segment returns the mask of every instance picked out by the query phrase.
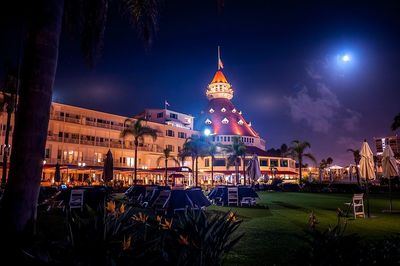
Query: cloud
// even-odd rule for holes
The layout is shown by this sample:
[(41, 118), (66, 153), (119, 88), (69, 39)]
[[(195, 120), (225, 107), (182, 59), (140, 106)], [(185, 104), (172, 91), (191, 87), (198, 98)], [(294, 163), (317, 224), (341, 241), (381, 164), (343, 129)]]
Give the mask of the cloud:
[(290, 115), (294, 121), (305, 121), (314, 131), (318, 132), (327, 133), (332, 127), (332, 121), (337, 111), (341, 106), (335, 94), (323, 83), (318, 83), (315, 89), (315, 96), (312, 96), (310, 90), (306, 87), (303, 88), (293, 96), (285, 97), (290, 109)]
[(353, 132), (359, 129), (360, 126), (361, 114), (355, 111), (350, 109), (346, 109), (346, 116), (343, 120), (343, 124), (344, 128), (348, 131)]
[(343, 148), (347, 150), (348, 149), (358, 149), (361, 147), (362, 141), (361, 141), (358, 139), (352, 137), (342, 136), (336, 140), (336, 144), (337, 144), (344, 147)]
[(313, 131), (321, 133), (327, 133), (333, 129), (342, 129), (349, 132), (355, 132), (359, 127), (361, 118), (361, 114), (349, 108), (347, 108), (341, 104), (337, 96), (328, 85), (326, 81), (326, 71), (329, 67), (325, 61), (316, 61), (307, 65), (306, 72), (311, 81), (308, 86), (304, 86), (297, 92), (293, 95), (284, 97), (289, 108), (289, 112), (292, 119), (297, 122), (301, 122), (304, 121)]

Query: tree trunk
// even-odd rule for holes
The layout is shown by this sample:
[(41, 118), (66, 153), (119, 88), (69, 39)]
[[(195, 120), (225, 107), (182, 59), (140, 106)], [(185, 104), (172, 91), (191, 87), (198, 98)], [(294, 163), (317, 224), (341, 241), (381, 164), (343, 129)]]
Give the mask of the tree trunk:
[(135, 156), (134, 161), (134, 185), (138, 184), (137, 183), (137, 165), (138, 157), (137, 159), (138, 147), (138, 141), (137, 137), (134, 141), (135, 149), (134, 158)]
[(52, 96), (52, 89), (56, 73), (58, 54), (64, 4), (64, 0), (37, 0), (29, 12), (28, 19), (28, 29), (25, 46), (24, 58), (21, 71), (21, 88), (13, 138), (10, 171), (3, 200), (2, 228), (6, 228), (9, 235), (13, 237), (13, 241), (18, 241), (18, 237), (31, 237), (34, 232), (38, 199), (49, 119)]
[(212, 183), (211, 181), (212, 186), (214, 186), (214, 164), (213, 166), (214, 160), (214, 156), (211, 156), (211, 179)]
[(357, 182), (359, 186), (361, 185), (360, 182), (359, 170), (357, 162), (356, 163), (356, 172)]
[(243, 171), (244, 181), (244, 185), (246, 185), (246, 176), (245, 161), (245, 157), (242, 158), (243, 164), (243, 169), (242, 167)]
[(195, 159), (196, 158), (192, 157), (192, 177), (194, 180), (195, 176)]
[(167, 170), (168, 166), (168, 159), (165, 159), (165, 184), (167, 187), (168, 183), (168, 168)]
[(303, 184), (302, 183), (302, 159), (303, 158), (299, 157), (299, 185)]
[(11, 151), (8, 146), (9, 146), (9, 135), (10, 131), (11, 117), (13, 111), (13, 107), (10, 111), (10, 107), (8, 102), (7, 107), (7, 119), (6, 126), (5, 143), (3, 151), (3, 170), (2, 174), (1, 187), (4, 188), (6, 183), (7, 177), (7, 170), (8, 156), (10, 151)]
[(235, 161), (235, 185), (237, 185), (240, 181), (239, 171), (239, 167), (237, 161)]
[(198, 185), (198, 157), (196, 157), (195, 161), (196, 159), (196, 175), (195, 180), (196, 188)]

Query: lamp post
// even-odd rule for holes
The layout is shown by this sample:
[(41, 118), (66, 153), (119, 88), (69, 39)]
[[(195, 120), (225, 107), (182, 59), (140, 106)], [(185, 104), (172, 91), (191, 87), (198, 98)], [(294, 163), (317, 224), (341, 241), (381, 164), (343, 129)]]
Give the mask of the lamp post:
[[(78, 162), (78, 167), (83, 169), (86, 165), (86, 163), (84, 162)], [(84, 180), (84, 176), (82, 173), (82, 179), (81, 181), (83, 184)]]

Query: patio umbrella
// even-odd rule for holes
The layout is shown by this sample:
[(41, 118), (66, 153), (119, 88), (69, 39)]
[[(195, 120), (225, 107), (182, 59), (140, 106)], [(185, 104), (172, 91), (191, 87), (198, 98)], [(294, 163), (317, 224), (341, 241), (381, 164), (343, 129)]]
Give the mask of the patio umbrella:
[(370, 216), (370, 210), (368, 192), (369, 194), (368, 187), (368, 180), (372, 178), (373, 180), (375, 177), (375, 171), (373, 158), (373, 154), (366, 140), (364, 140), (364, 141), (361, 148), (360, 155), (361, 156), (360, 163), (360, 176), (364, 178), (365, 178), (366, 184), (366, 188), (367, 210), (367, 214), (369, 218)]
[(60, 166), (58, 162), (57, 163), (55, 167), (55, 169), (54, 182), (59, 182), (61, 181), (61, 177)]
[(382, 159), (383, 175), (388, 178), (389, 182), (389, 189), (390, 207), (389, 211), (392, 212), (392, 204), (391, 185), (391, 177), (399, 176), (399, 171), (396, 160), (394, 157), (394, 154), (390, 146), (391, 145), (387, 145), (384, 150)]
[(251, 160), (250, 160), (246, 170), (247, 170), (250, 181), (251, 179), (253, 185), (254, 181), (258, 179), (262, 174), (261, 172), (259, 163), (258, 158), (256, 154), (254, 154)]
[(105, 183), (112, 181), (113, 177), (113, 159), (112, 155), (111, 150), (109, 150), (106, 155), (106, 159), (104, 161), (103, 175), (103, 179)]

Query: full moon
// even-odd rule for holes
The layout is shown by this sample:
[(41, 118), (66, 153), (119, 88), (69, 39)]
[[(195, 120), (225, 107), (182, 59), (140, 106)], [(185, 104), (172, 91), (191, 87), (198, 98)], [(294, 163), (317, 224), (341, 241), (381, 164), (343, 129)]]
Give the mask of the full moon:
[(346, 54), (342, 56), (342, 61), (345, 62), (349, 62), (351, 59), (350, 55)]

